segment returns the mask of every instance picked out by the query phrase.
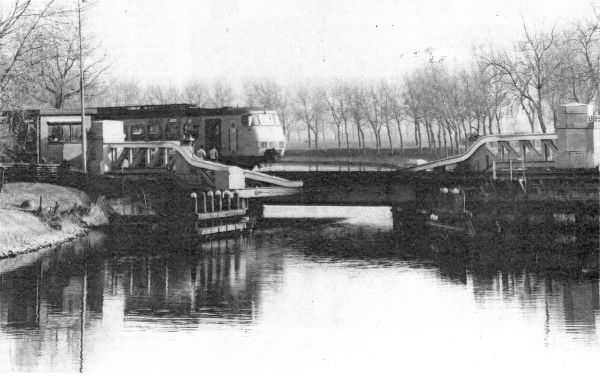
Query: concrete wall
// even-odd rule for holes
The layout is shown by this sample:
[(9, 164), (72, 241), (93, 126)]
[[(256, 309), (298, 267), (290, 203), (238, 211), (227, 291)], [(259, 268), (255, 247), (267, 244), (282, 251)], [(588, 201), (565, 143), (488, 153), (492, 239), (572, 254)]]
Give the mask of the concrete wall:
[(593, 106), (587, 104), (573, 103), (560, 106), (558, 106), (557, 113), (557, 123), (555, 127), (557, 136), (557, 145), (558, 151), (556, 157), (556, 167), (565, 169), (572, 168), (593, 168), (600, 165), (600, 121), (597, 119), (593, 120)]
[[(492, 165), (493, 158), (493, 154), (489, 152), (488, 148), (485, 144), (476, 150), (471, 157), (462, 163), (466, 170), (474, 172), (482, 172)], [(486, 156), (488, 157), (486, 160)]]
[(90, 174), (99, 175), (109, 171), (111, 159), (109, 155), (111, 152), (111, 148), (104, 145), (105, 143), (120, 142), (124, 142), (125, 138), (125, 134), (123, 128), (123, 122), (121, 121), (103, 120), (105, 121), (94, 121), (92, 124), (91, 139), (89, 145), (89, 170)]

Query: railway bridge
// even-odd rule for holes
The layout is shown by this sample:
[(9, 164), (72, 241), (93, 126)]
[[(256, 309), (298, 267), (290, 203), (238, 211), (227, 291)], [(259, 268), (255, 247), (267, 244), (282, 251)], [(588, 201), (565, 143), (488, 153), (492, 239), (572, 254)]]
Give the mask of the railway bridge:
[[(453, 211), (463, 213), (477, 211), (497, 217), (503, 213), (518, 213), (522, 216), (538, 213), (543, 216), (551, 216), (557, 213), (576, 211), (586, 218), (598, 218), (600, 147), (600, 118), (590, 117), (591, 111), (588, 105), (573, 104), (563, 106), (558, 110), (559, 121), (554, 134), (519, 134), (483, 136), (477, 139), (461, 154), (438, 160), (396, 169), (368, 171), (285, 171), (272, 170), (267, 173), (242, 169), (196, 158), (190, 148), (168, 141), (123, 142), (122, 136), (113, 139), (102, 123), (92, 125), (93, 140), (90, 146), (90, 177), (113, 185), (142, 182), (147, 186), (162, 186), (165, 181), (173, 181), (186, 192), (198, 195), (212, 193), (213, 200), (218, 191), (222, 201), (227, 191), (228, 209), (241, 210), (230, 205), (233, 196), (246, 202), (251, 201), (258, 216), (263, 204), (314, 205), (391, 206), (394, 213), (395, 223), (416, 213), (436, 214), (440, 206), (453, 202)], [(197, 205), (195, 211), (202, 218), (212, 218), (206, 206), (199, 214)]]

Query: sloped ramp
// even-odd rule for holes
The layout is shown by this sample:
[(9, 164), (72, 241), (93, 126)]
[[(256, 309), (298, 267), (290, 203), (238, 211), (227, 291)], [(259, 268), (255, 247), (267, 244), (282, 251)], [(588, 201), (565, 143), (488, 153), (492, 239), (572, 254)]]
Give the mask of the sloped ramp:
[(230, 172), (234, 169), (242, 170), (245, 179), (255, 181), (264, 184), (286, 188), (299, 188), (303, 186), (303, 181), (292, 181), (282, 178), (254, 171), (242, 169), (235, 166), (231, 166), (202, 159), (195, 156), (192, 152), (191, 148), (182, 146), (175, 142), (171, 141), (155, 141), (153, 142), (133, 142), (111, 143), (106, 144), (106, 146), (117, 148), (163, 148), (173, 150), (189, 167), (216, 172)]
[(403, 171), (425, 171), (456, 164), (468, 160), (480, 148), (484, 146), (489, 149), (488, 144), (494, 142), (522, 141), (549, 140), (556, 140), (557, 138), (556, 134), (513, 134), (509, 135), (490, 135), (481, 137), (474, 142), (463, 154), (426, 163), (415, 166), (408, 167)]
[(259, 172), (255, 171), (245, 170), (244, 172), (245, 178), (251, 180), (269, 184), (289, 188), (298, 188), (303, 186), (303, 181), (293, 181)]

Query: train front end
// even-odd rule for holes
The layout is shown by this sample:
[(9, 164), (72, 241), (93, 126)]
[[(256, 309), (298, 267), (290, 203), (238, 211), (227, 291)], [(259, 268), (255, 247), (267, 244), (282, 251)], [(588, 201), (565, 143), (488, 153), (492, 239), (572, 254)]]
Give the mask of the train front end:
[(277, 162), (285, 154), (286, 142), (284, 131), (276, 111), (262, 111), (260, 112), (252, 112), (245, 116), (247, 123), (251, 131), (253, 142), (255, 142), (255, 156), (258, 157), (257, 164), (269, 164)]

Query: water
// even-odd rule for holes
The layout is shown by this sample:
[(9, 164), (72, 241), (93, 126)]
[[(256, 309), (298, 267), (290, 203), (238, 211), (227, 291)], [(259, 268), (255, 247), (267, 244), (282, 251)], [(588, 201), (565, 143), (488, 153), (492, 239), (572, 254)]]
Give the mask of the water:
[[(593, 256), (570, 243), (566, 252), (563, 244), (549, 240), (542, 248), (549, 253), (511, 252), (517, 238), (477, 257), (439, 252), (443, 244), (427, 247), (396, 239), (390, 234), (391, 216), (387, 208), (348, 208), (294, 209), (295, 219), (283, 219), (290, 210), (272, 206), (265, 211), (269, 218), (258, 232), (243, 237), (200, 244), (165, 243), (144, 235), (94, 233), (57, 249), (0, 262), (0, 371), (117, 371), (253, 373), (278, 374), (318, 372), (378, 374), (385, 371), (427, 375), (436, 372), (469, 374), (556, 373), (596, 370), (600, 360), (600, 321), (599, 280), (583, 270)], [(562, 251), (559, 261), (542, 262), (538, 259)]]

